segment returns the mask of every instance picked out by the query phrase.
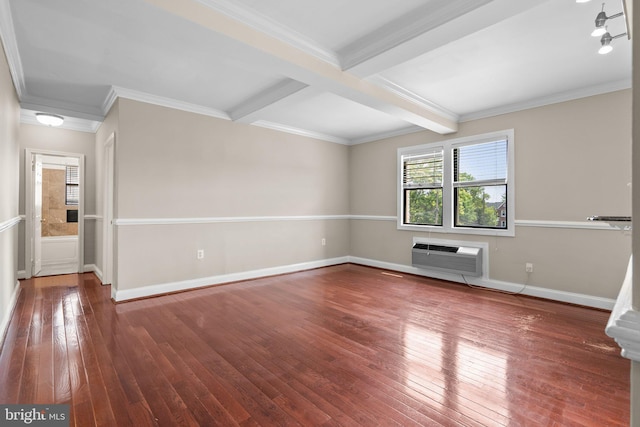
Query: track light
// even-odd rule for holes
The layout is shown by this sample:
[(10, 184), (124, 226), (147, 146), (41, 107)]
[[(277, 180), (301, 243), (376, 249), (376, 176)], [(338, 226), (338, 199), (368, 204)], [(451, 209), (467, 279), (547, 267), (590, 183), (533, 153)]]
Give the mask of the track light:
[(610, 16), (607, 16), (604, 10), (605, 4), (604, 2), (602, 5), (602, 11), (596, 16), (595, 21), (595, 28), (591, 34), (591, 35), (595, 37), (599, 37), (603, 35), (607, 32), (606, 25), (607, 20), (619, 17), (624, 15), (624, 11)]
[(576, 0), (576, 3), (585, 3), (591, 1), (589, 0)]
[(44, 125), (56, 127), (62, 125), (65, 119), (61, 116), (56, 115), (47, 113), (36, 113), (36, 117), (37, 121)]
[(605, 33), (601, 38), (601, 47), (598, 52), (600, 54), (606, 54), (612, 51), (614, 49), (612, 48), (611, 43), (614, 39), (628, 35), (626, 34), (628, 33), (623, 33), (615, 36), (611, 36), (609, 32), (605, 32)]
[(613, 39), (610, 34), (611, 33), (605, 32), (601, 39), (601, 47), (598, 52), (600, 54), (606, 54), (612, 51), (614, 49), (613, 48), (610, 43)]

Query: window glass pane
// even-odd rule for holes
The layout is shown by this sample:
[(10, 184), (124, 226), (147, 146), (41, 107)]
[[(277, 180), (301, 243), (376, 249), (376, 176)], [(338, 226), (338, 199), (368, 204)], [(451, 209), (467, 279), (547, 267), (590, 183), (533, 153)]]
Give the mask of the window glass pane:
[(409, 224), (424, 225), (442, 225), (442, 217), (443, 213), (442, 206), (442, 189), (419, 189), (415, 190), (405, 190), (405, 215), (406, 213), (405, 223)]
[(506, 179), (507, 175), (507, 140), (500, 140), (492, 142), (462, 146), (454, 149), (454, 182), (466, 182), (486, 180)]
[(412, 156), (404, 159), (403, 164), (403, 184), (405, 188), (431, 186), (441, 186), (443, 179), (443, 154), (441, 150), (436, 152), (429, 153), (418, 156)]
[(497, 185), (495, 186), (476, 186), (456, 188), (454, 193), (455, 205), (455, 225), (469, 227), (501, 228), (506, 230), (507, 224), (505, 219), (507, 214), (506, 211), (507, 185)]
[(69, 184), (79, 184), (79, 167), (77, 166), (66, 166), (66, 183)]
[(78, 205), (79, 203), (79, 186), (77, 185), (67, 185), (66, 188), (66, 205)]

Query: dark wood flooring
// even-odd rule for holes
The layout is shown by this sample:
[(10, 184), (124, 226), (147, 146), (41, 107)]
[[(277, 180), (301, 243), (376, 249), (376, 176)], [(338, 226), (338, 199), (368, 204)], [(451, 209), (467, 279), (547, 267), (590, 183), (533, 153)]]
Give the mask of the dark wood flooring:
[(0, 355), (0, 403), (69, 403), (71, 408), (71, 426), (213, 425), (398, 426), (620, 426), (629, 424), (629, 361), (621, 357), (617, 345), (602, 332), (610, 313), (520, 296), (508, 295), (415, 276), (400, 277), (375, 269), (349, 264), (113, 305), (109, 287), (102, 287), (92, 273), (25, 280)]

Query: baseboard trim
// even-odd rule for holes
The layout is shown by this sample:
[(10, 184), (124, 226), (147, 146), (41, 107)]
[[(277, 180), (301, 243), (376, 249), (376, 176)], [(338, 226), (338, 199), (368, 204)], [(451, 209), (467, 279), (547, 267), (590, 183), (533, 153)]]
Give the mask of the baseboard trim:
[(93, 264), (85, 264), (84, 267), (84, 272), (93, 272), (99, 279), (102, 283), (102, 276), (103, 278), (102, 272), (97, 265)]
[(0, 352), (3, 347), (6, 336), (11, 319), (14, 312), (20, 291), (20, 285), (19, 281), (17, 281), (14, 289), (9, 300), (9, 304), (8, 308), (3, 317), (0, 324)]
[(27, 279), (26, 271), (24, 270), (19, 270), (17, 273), (17, 278), (20, 279), (18, 280)]
[(255, 270), (200, 278), (182, 281), (165, 283), (154, 285), (150, 285), (134, 289), (126, 290), (114, 290), (112, 287), (112, 296), (115, 302), (123, 302), (130, 300), (149, 297), (195, 289), (203, 287), (259, 278), (291, 273), (342, 264), (349, 262), (349, 256), (341, 257), (288, 265)]
[(457, 274), (451, 274), (425, 270), (405, 265), (364, 258), (349, 256), (349, 262), (362, 265), (422, 276), (429, 277), (461, 283), (468, 283), (475, 286), (479, 286), (495, 290), (518, 293), (525, 295), (561, 302), (580, 305), (595, 308), (607, 310), (612, 310), (615, 304), (615, 300), (607, 298), (556, 290), (517, 283), (500, 281), (483, 278), (468, 277)]
[[(539, 287), (517, 283), (501, 281), (478, 277), (470, 277), (421, 269), (405, 265), (358, 257), (346, 256), (335, 258), (248, 271), (152, 285), (128, 290), (117, 290), (112, 287), (112, 297), (115, 302), (125, 302), (131, 300), (196, 289), (204, 287), (308, 270), (347, 263), (351, 263), (410, 274), (461, 283), (465, 283), (490, 289), (521, 294), (556, 301), (612, 311), (616, 300), (606, 298)], [(86, 265), (86, 271), (93, 271), (100, 279), (102, 272), (94, 265)]]

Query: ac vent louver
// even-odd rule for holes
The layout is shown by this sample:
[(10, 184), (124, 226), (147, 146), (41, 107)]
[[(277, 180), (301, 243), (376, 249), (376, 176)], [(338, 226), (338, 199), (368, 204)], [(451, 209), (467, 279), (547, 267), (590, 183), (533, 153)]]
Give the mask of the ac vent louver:
[(461, 274), (471, 276), (482, 276), (482, 249), (473, 247), (439, 245), (420, 243), (415, 243), (412, 249), (412, 265), (415, 267), (451, 273)]

